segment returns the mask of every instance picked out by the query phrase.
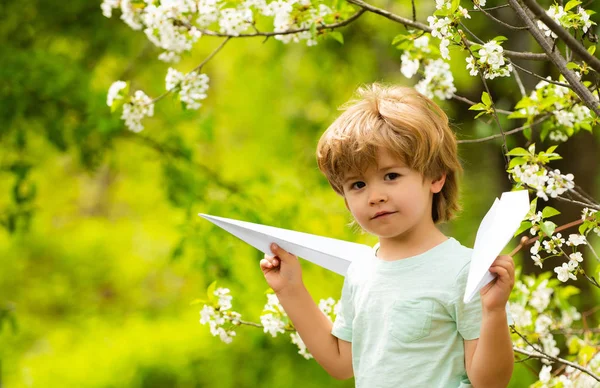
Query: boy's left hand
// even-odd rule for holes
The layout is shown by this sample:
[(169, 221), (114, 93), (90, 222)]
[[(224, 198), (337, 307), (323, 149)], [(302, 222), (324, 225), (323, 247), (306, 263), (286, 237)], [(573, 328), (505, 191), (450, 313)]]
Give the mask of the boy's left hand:
[(514, 275), (515, 271), (514, 264), (512, 257), (507, 255), (502, 255), (497, 257), (489, 269), (490, 273), (497, 275), (496, 279), (489, 283), (481, 289), (480, 293), (482, 304), (484, 309), (489, 311), (494, 310), (504, 310), (508, 301), (512, 289), (514, 285)]

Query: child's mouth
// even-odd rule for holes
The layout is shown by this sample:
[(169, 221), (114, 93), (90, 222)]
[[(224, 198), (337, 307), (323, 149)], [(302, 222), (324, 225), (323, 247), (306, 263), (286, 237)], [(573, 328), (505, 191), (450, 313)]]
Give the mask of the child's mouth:
[(375, 215), (372, 219), (376, 219), (383, 218), (387, 216), (395, 214), (397, 212), (386, 212), (384, 213), (379, 213)]

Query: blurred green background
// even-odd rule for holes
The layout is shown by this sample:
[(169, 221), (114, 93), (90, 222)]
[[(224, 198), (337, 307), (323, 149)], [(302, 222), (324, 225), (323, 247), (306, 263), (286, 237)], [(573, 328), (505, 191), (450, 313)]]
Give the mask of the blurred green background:
[[(213, 279), (233, 292), (233, 308), (247, 321), (259, 322), (267, 286), (259, 268), (260, 253), (197, 216), (201, 212), (371, 244), (375, 238), (353, 231), (343, 201), (335, 195), (316, 167), (314, 152), (320, 134), (338, 114), (336, 108), (349, 99), (359, 84), (377, 81), (412, 84), (400, 74), (400, 53), (389, 43), (404, 27), (368, 13), (344, 30), (345, 46), (329, 38), (313, 48), (259, 39), (234, 39), (203, 69), (211, 78), (208, 98), (199, 111), (182, 111), (179, 103), (170, 97), (156, 104), (155, 117), (144, 121), (146, 128), (141, 134), (130, 133), (106, 105), (106, 90), (116, 79), (131, 80), (131, 90), (141, 89), (151, 96), (162, 94), (167, 65), (155, 59), (159, 53), (140, 32), (131, 31), (118, 17), (104, 19), (97, 1), (34, 0), (23, 2), (0, 2), (0, 222), (0, 387), (353, 387), (353, 380), (334, 381), (313, 361), (304, 361), (286, 335), (273, 338), (252, 327), (240, 327), (232, 344), (224, 344), (199, 323), (199, 306), (189, 302), (203, 295)], [(472, 245), (478, 224), (495, 197), (509, 188), (499, 141), (459, 146), (465, 172), (462, 187), (463, 213), (442, 229), (466, 245)], [(575, 174), (576, 182), (596, 198), (600, 195), (598, 131), (581, 133), (556, 150), (566, 158), (552, 166)], [(498, 133), (493, 123), (473, 122), (474, 113), (461, 101), (442, 102), (461, 140)], [(339, 299), (343, 278), (304, 261), (304, 280), (316, 301), (331, 296)], [(458, 94), (478, 101), (483, 85), (464, 70), (464, 56), (454, 50), (453, 59)], [(510, 109), (520, 96), (514, 80), (498, 79), (489, 83), (502, 108)], [(197, 66), (221, 41), (207, 36), (176, 68), (184, 73)], [(535, 360), (517, 366), (511, 387), (523, 387), (536, 380)], [(475, 15), (469, 26), (483, 38), (515, 34), (500, 28), (490, 36), (488, 19)], [(598, 303), (598, 294), (582, 282), (576, 283), (585, 290), (575, 301), (583, 311)], [(549, 202), (564, 213), (554, 221), (560, 224), (579, 218), (580, 208)], [(399, 15), (411, 15), (410, 2), (402, 1), (385, 5)], [(556, 76), (549, 64), (523, 62), (529, 69)], [(538, 51), (524, 38), (511, 43), (513, 49)], [(433, 11), (433, 4), (420, 4), (416, 14), (421, 21)], [(509, 148), (526, 143), (520, 134), (509, 137)], [(535, 271), (527, 256), (518, 257), (526, 273)], [(538, 81), (524, 75), (525, 86), (532, 87)], [(518, 124), (502, 119), (505, 129)]]

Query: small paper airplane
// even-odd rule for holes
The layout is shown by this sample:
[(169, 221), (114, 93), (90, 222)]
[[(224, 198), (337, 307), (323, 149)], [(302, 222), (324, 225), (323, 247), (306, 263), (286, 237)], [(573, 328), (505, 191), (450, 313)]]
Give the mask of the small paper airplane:
[(469, 272), (463, 301), (468, 304), (478, 291), (496, 277), (488, 270), (496, 258), (514, 235), (530, 208), (529, 198), (527, 189), (518, 191), (504, 192), (499, 200), (497, 199), (484, 217), (478, 229), (473, 249)]
[(285, 250), (297, 256), (344, 276), (351, 262), (356, 258), (363, 258), (372, 254), (373, 248), (366, 245), (285, 229), (264, 225), (204, 214), (200, 213), (199, 215), (268, 255), (273, 255), (270, 249), (270, 244), (275, 243)]
[[(366, 245), (280, 228), (199, 213), (199, 215), (268, 255), (272, 255), (270, 248), (271, 243), (276, 243), (285, 250), (297, 256), (344, 276), (351, 262), (356, 259), (361, 259), (373, 254), (373, 248)], [(529, 210), (529, 198), (526, 190), (511, 192), (504, 192), (500, 200), (496, 199), (493, 205), (484, 218), (478, 230), (472, 256), (464, 300), (468, 302), (484, 286), (495, 278), (488, 270), (493, 262), (514, 234)]]

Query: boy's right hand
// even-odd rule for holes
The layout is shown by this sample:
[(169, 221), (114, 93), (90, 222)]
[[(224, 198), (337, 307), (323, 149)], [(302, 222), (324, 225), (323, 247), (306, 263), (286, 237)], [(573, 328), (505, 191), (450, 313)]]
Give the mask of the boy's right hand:
[(265, 254), (264, 259), (260, 260), (260, 265), (267, 282), (276, 294), (284, 290), (296, 287), (302, 285), (301, 267), (298, 258), (275, 244), (271, 244), (271, 250), (276, 256), (270, 256)]

